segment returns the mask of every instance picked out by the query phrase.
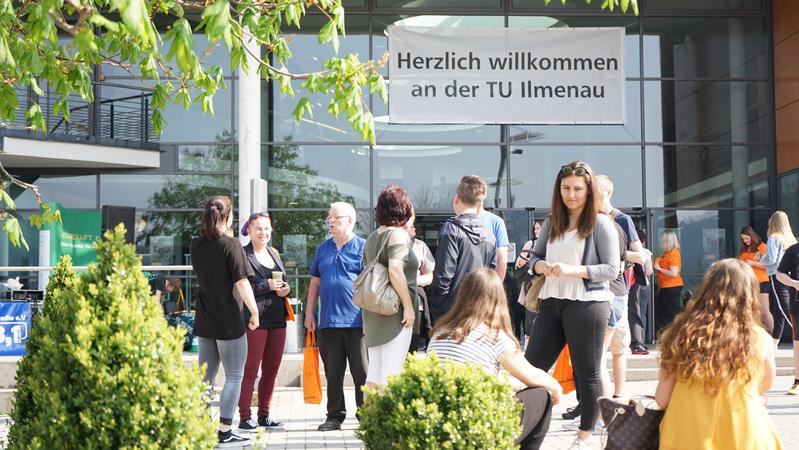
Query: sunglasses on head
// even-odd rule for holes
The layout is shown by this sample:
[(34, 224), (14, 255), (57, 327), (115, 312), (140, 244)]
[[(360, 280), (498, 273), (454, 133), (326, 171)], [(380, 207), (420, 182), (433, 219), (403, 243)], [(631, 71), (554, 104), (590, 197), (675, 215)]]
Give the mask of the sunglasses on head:
[(560, 170), (560, 174), (562, 177), (566, 177), (574, 175), (578, 176), (591, 175), (586, 168), (578, 166), (579, 167), (573, 167), (569, 165), (563, 165)]

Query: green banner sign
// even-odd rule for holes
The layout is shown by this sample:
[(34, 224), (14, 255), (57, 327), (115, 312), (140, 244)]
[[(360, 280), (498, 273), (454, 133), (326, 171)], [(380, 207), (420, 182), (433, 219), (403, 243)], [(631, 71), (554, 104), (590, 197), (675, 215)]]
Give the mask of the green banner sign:
[(96, 253), (92, 245), (101, 235), (101, 213), (97, 211), (87, 211), (63, 208), (60, 204), (54, 203), (53, 206), (60, 211), (62, 221), (46, 226), (50, 231), (50, 258), (51, 264), (55, 264), (63, 255), (70, 255), (74, 265), (82, 266), (94, 262), (96, 258)]

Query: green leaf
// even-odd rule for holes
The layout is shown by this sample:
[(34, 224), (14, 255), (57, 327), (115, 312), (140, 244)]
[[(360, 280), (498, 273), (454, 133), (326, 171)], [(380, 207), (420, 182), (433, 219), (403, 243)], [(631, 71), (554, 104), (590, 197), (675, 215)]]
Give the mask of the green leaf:
[(125, 26), (134, 36), (138, 36), (150, 45), (156, 45), (156, 34), (153, 27), (145, 0), (111, 0), (111, 11), (118, 10)]
[(120, 33), (121, 27), (119, 23), (110, 20), (100, 14), (93, 14), (88, 19), (89, 23), (98, 27), (104, 28), (109, 31), (113, 33)]
[(45, 96), (45, 92), (42, 90), (38, 84), (37, 80), (33, 77), (30, 82), (30, 85), (35, 94), (39, 96)]
[(46, 126), (40, 106), (38, 103), (33, 103), (29, 108), (25, 115), (34, 130), (46, 131)]
[(14, 57), (8, 45), (7, 38), (8, 38), (6, 29), (0, 29), (0, 66), (5, 65), (12, 68), (16, 67), (16, 62)]
[(2, 225), (2, 227), (7, 234), (10, 241), (14, 246), (18, 247), (23, 246), (26, 250), (30, 250), (29, 249), (28, 245), (23, 235), (18, 221), (15, 217), (11, 216), (7, 216)]
[(197, 57), (193, 50), (194, 44), (191, 28), (188, 22), (185, 18), (180, 18), (174, 22), (171, 30), (165, 34), (165, 39), (172, 38), (172, 42), (167, 56), (167, 60), (174, 58), (178, 65), (178, 68), (184, 73), (190, 73), (195, 65)]
[(306, 114), (310, 117), (313, 117), (312, 110), (312, 105), (310, 101), (307, 97), (302, 97), (296, 106), (292, 113), (292, 117), (299, 122)]
[(16, 206), (13, 200), (10, 195), (6, 192), (5, 188), (1, 185), (0, 186), (0, 200), (1, 200), (7, 205), (7, 209), (12, 209), (10, 210), (16, 209)]
[(233, 47), (233, 42), (230, 23), (231, 19), (229, 0), (216, 0), (213, 4), (205, 8), (201, 16), (202, 20), (198, 28), (205, 27), (205, 32), (210, 42), (215, 42), (222, 39), (229, 50)]
[(328, 21), (320, 30), (318, 33), (318, 41), (320, 44), (332, 41), (333, 46), (336, 53), (338, 53), (339, 45), (337, 29), (336, 29), (334, 21)]

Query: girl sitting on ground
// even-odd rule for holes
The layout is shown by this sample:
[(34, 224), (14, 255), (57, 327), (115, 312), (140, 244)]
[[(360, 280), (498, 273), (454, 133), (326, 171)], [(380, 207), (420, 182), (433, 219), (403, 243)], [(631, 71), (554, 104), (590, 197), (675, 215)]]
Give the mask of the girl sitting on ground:
[(660, 446), (661, 450), (678, 449), (781, 449), (782, 445), (770, 420), (761, 396), (769, 389), (776, 374), (774, 348), (772, 338), (760, 325), (759, 283), (754, 273), (742, 260), (724, 259), (712, 265), (700, 287), (698, 297), (688, 303), (685, 312), (677, 316), (673, 323), (664, 330), (660, 340), (661, 374), (655, 397), (659, 406), (666, 409), (660, 428)]
[(453, 360), (460, 363), (469, 362), (476, 363), (491, 373), (499, 375), (501, 368), (507, 370), (517, 398), (523, 403), (522, 434), (517, 440), (523, 450), (539, 448), (549, 427), (552, 406), (559, 402), (562, 390), (557, 381), (545, 372), (530, 365), (525, 358), (513, 333), (503, 285), (492, 269), (480, 268), (467, 275), (459, 289), (454, 307), (438, 321), (433, 331), (427, 351), (436, 353), (439, 358)]

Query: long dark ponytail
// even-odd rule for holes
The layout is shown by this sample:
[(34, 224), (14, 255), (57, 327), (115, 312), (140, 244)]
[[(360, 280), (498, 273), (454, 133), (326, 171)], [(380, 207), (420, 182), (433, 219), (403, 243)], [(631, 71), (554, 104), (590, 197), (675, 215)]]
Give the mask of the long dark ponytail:
[(210, 240), (217, 240), (222, 234), (220, 229), (226, 222), (232, 211), (232, 203), (229, 197), (225, 196), (213, 196), (208, 199), (205, 205), (200, 231), (201, 235)]

